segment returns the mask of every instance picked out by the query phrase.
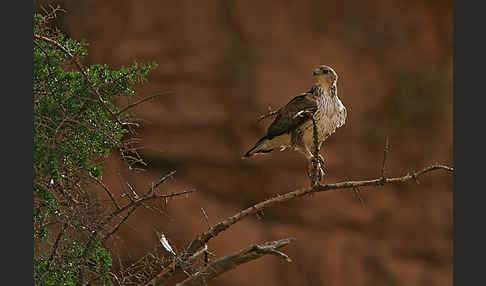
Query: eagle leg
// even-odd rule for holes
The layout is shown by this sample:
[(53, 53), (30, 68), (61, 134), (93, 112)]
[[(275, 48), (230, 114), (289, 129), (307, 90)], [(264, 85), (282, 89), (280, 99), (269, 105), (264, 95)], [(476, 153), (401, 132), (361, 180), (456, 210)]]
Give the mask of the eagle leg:
[[(318, 170), (317, 175), (318, 176), (317, 181), (320, 182), (322, 178), (326, 173), (326, 169), (324, 164), (324, 160), (322, 156), (319, 153), (319, 157), (317, 162), (317, 166)], [(314, 181), (314, 172), (315, 174), (314, 167), (314, 156), (312, 156), (308, 161), (308, 169), (307, 171), (308, 177), (311, 179), (312, 185)]]

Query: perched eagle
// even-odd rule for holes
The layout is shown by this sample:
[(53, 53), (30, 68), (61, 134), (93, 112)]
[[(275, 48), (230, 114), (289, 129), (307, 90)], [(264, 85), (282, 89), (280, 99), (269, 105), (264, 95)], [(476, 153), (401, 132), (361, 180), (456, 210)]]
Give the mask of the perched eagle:
[[(315, 149), (313, 137), (313, 117), (316, 123), (318, 132), (318, 148), (322, 145), (323, 141), (345, 123), (346, 115), (346, 109), (338, 97), (336, 84), (338, 77), (335, 71), (331, 68), (325, 65), (321, 65), (315, 69), (313, 73), (315, 80), (314, 86), (308, 91), (294, 98), (286, 105), (278, 110), (276, 117), (267, 130), (267, 134), (260, 139), (243, 157), (244, 158), (260, 153), (267, 153), (277, 149), (284, 150), (288, 148), (294, 150), (298, 151), (305, 155), (309, 163), (309, 175), (312, 168), (312, 164), (313, 154)], [(323, 158), (319, 154), (319, 166), (322, 176)]]

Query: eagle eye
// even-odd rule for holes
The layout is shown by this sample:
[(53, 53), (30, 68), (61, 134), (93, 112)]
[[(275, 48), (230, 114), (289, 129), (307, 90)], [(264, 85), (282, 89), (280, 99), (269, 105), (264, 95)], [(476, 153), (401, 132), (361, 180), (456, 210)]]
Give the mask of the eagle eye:
[(328, 74), (329, 71), (327, 70), (323, 70), (323, 74)]

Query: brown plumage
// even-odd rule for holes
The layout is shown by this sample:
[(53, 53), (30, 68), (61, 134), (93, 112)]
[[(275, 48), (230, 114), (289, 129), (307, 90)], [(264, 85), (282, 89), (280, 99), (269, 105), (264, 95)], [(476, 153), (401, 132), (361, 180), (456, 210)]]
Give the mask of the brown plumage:
[[(266, 134), (242, 157), (246, 158), (256, 154), (261, 154), (268, 153), (276, 149), (284, 150), (291, 149), (304, 154), (309, 162), (309, 168), (311, 168), (314, 150), (313, 129), (312, 116), (317, 124), (319, 148), (324, 140), (345, 123), (346, 115), (346, 109), (337, 96), (337, 75), (333, 69), (327, 66), (321, 65), (314, 72), (315, 82), (313, 87), (309, 91), (294, 98), (277, 112), (276, 117), (267, 130)], [(320, 156), (321, 165), (323, 162), (322, 156)]]

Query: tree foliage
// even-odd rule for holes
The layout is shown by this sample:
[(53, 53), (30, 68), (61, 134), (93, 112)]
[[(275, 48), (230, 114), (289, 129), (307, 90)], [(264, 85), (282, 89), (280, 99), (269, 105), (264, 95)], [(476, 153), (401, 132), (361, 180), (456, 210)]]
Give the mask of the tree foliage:
[[(34, 181), (34, 277), (37, 285), (81, 285), (95, 280), (110, 284), (111, 255), (102, 245), (99, 235), (103, 230), (99, 217), (104, 212), (97, 212), (100, 208), (86, 189), (85, 182), (101, 177), (103, 173), (103, 162), (113, 149), (118, 149), (122, 155), (130, 151), (133, 143), (125, 138), (135, 125), (130, 119), (126, 112), (122, 112), (113, 102), (119, 97), (131, 98), (137, 93), (133, 87), (144, 82), (149, 72), (156, 67), (156, 63), (142, 64), (135, 62), (130, 66), (114, 70), (107, 65), (97, 64), (84, 67), (81, 62), (87, 55), (87, 43), (70, 39), (53, 26), (59, 9), (54, 9), (50, 12), (42, 14), (34, 13), (34, 48), (33, 52), (34, 76), (33, 94), (34, 98), (34, 151), (33, 155)], [(129, 162), (130, 156), (123, 156)]]

